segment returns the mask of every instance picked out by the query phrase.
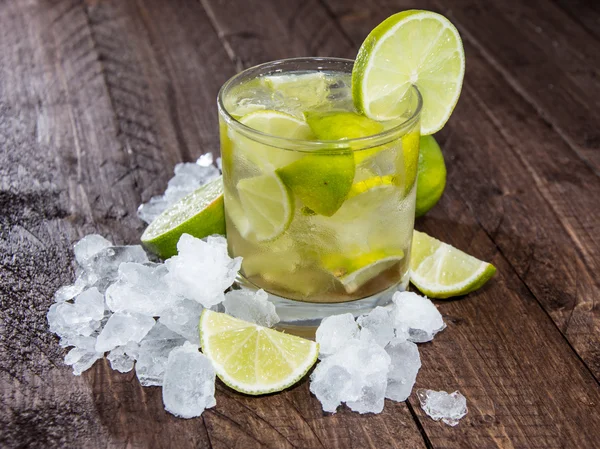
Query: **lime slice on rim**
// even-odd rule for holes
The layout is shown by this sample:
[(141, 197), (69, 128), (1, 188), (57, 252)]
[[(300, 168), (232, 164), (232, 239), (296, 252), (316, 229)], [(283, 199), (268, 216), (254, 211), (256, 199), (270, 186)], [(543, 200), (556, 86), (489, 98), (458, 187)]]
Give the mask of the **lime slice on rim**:
[(182, 234), (186, 233), (198, 238), (203, 238), (213, 234), (225, 234), (225, 225), (223, 201), (223, 181), (221, 175), (186, 196), (164, 211), (147, 227), (141, 238), (142, 244), (150, 251), (165, 259), (177, 254), (177, 243)]
[(460, 35), (452, 23), (442, 15), (429, 11), (409, 10), (391, 16), (371, 31), (358, 52), (352, 75), (352, 90), (356, 108), (368, 117), (379, 121), (396, 119), (405, 113), (406, 105), (403, 100), (413, 84), (417, 86), (423, 98), (423, 107), (421, 121), (422, 135), (434, 134), (442, 128), (450, 116), (458, 100), (462, 86), (465, 68), (464, 52)]
[[(245, 115), (239, 121), (248, 127), (269, 135), (286, 138), (308, 140), (314, 137), (310, 128), (306, 122), (287, 113), (271, 110), (260, 110)], [(230, 132), (230, 138), (245, 156), (249, 160), (266, 171), (270, 171), (288, 164), (302, 157), (301, 153), (263, 144), (241, 134)]]
[(440, 148), (433, 136), (423, 136), (421, 139), (418, 164), (417, 192), (416, 201), (416, 216), (418, 217), (423, 215), (428, 211), (438, 202), (444, 191), (446, 183), (446, 168), (444, 158)]
[[(243, 236), (251, 238), (257, 241), (267, 241), (275, 239), (286, 231), (290, 224), (293, 216), (293, 200), (286, 187), (276, 175), (267, 174), (261, 176), (243, 179), (238, 182), (237, 189), (243, 214), (247, 220), (247, 224), (241, 225), (238, 229)], [(232, 218), (234, 222), (241, 222), (242, 211), (233, 209), (231, 211), (239, 220)]]
[(316, 362), (320, 346), (315, 342), (243, 321), (225, 314), (205, 309), (200, 317), (199, 328), (202, 351), (210, 359), (217, 374), (222, 381), (236, 391), (251, 395), (259, 395), (281, 391), (297, 383)]
[(411, 269), (410, 280), (421, 292), (432, 298), (445, 298), (467, 294), (483, 286), (496, 272), (496, 268), (492, 265), (475, 258), (463, 252), (424, 233), (414, 230), (410, 265)]

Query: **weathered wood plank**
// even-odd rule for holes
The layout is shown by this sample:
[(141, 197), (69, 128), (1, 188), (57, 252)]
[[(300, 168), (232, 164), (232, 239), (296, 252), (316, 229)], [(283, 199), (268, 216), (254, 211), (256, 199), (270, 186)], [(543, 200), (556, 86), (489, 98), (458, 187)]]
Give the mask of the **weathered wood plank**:
[[(132, 374), (117, 375), (104, 360), (80, 377), (74, 377), (62, 363), (64, 352), (46, 329), (45, 315), (56, 287), (71, 280), (71, 242), (86, 233), (97, 231), (119, 242), (136, 243), (143, 226), (134, 213), (140, 201), (163, 190), (174, 163), (217, 148), (216, 121), (214, 106), (216, 92), (222, 82), (234, 69), (199, 4), (154, 3), (138, 9), (134, 3), (62, 1), (9, 2), (0, 4), (0, 143), (1, 264), (0, 273), (1, 304), (0, 317), (1, 341), (0, 370), (2, 447), (186, 447), (210, 447), (210, 441), (202, 420), (181, 421), (164, 412), (159, 388), (142, 389)], [(146, 31), (143, 20), (150, 6), (156, 7), (150, 24), (177, 30), (180, 23), (184, 24), (187, 35), (169, 33), (168, 49), (161, 47), (163, 29)], [(196, 18), (185, 14), (188, 8), (196, 8)], [(176, 57), (178, 66), (165, 59)], [(199, 75), (204, 78), (196, 80), (187, 73)], [(195, 56), (191, 61), (184, 52)]]
[(588, 32), (599, 40), (600, 40), (600, 7), (596, 1), (592, 0), (553, 0), (558, 4), (577, 22), (581, 24)]
[[(468, 40), (464, 42), (467, 54), (467, 71), (463, 96), (455, 113), (440, 138), (447, 141), (443, 148), (449, 160), (448, 169), (456, 173), (456, 187), (482, 225), (595, 375), (600, 380), (600, 356), (596, 348), (600, 343), (600, 318), (593, 301), (600, 293), (600, 286), (594, 274), (600, 267), (596, 255), (600, 250), (600, 240), (597, 235), (600, 224), (597, 214), (591, 214), (600, 195), (600, 182), (592, 170), (581, 161), (525, 100), (521, 98)], [(353, 10), (348, 9), (350, 3), (330, 1), (334, 14), (338, 14), (348, 35), (358, 44), (381, 17), (392, 13), (393, 9), (383, 7), (379, 15), (362, 21), (362, 29), (353, 26), (352, 17), (360, 16), (364, 6), (358, 2)]]

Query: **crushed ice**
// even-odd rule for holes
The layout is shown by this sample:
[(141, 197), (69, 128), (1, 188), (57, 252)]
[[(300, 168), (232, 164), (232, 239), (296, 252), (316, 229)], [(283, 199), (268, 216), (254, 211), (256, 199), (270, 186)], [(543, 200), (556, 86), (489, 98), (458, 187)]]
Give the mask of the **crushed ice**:
[[(204, 307), (214, 307), (221, 304), (227, 314), (270, 328), (280, 320), (265, 291), (232, 290), (224, 293), (232, 284), (242, 260), (228, 257), (225, 238), (214, 236), (201, 240), (184, 234), (178, 244), (178, 254), (162, 264), (152, 263), (140, 245), (116, 246), (100, 235), (87, 235), (75, 244), (76, 279), (73, 284), (59, 287), (47, 315), (50, 330), (59, 336), (61, 347), (70, 348), (64, 360), (78, 376), (105, 356), (114, 370), (125, 373), (134, 370), (142, 386), (162, 386), (164, 408), (174, 415), (186, 418), (199, 416), (204, 410), (215, 405), (215, 372), (209, 360), (199, 352), (198, 320)], [(417, 343), (427, 342), (446, 327), (441, 315), (431, 300), (410, 292), (396, 292), (391, 307), (379, 307), (355, 320), (351, 313), (325, 318), (315, 333), (320, 346), (320, 361), (311, 375), (310, 391), (320, 400), (324, 411), (334, 413), (343, 402), (352, 410), (361, 413), (381, 413), (385, 399), (405, 401), (411, 393), (421, 364)], [(217, 159), (215, 168), (211, 154), (205, 154), (194, 163), (178, 164), (165, 192), (139, 207), (138, 216), (148, 224), (173, 203), (219, 175), (221, 160)], [(422, 410), (434, 419), (453, 426), (467, 413), (466, 400), (458, 391), (451, 394), (442, 391), (418, 390)]]

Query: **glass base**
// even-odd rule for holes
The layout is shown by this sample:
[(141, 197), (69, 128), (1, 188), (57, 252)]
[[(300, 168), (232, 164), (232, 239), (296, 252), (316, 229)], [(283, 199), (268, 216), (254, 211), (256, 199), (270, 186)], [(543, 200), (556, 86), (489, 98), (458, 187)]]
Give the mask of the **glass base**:
[[(347, 313), (352, 313), (354, 317), (366, 314), (379, 306), (386, 306), (390, 304), (393, 294), (398, 291), (403, 291), (407, 289), (409, 279), (408, 274), (398, 283), (372, 296), (358, 300), (338, 303), (324, 303), (306, 302), (287, 299), (267, 292), (269, 300), (275, 305), (280, 321), (274, 328), (306, 338), (314, 339), (316, 329), (319, 325), (322, 319), (332, 315)], [(234, 287), (250, 289), (255, 291), (259, 288), (240, 274), (238, 274)]]

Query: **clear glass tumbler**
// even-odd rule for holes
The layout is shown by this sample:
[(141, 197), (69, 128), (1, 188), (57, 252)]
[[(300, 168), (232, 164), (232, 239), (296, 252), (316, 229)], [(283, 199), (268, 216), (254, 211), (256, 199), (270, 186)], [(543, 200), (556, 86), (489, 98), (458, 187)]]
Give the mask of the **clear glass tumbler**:
[[(284, 326), (298, 333), (293, 327), (316, 326), (324, 316), (348, 312), (358, 315), (390, 302), (393, 293), (407, 287), (414, 218), (422, 99), (417, 89), (412, 87), (400, 100), (405, 106), (405, 114), (392, 122), (370, 121), (355, 111), (350, 88), (353, 61), (334, 58), (296, 58), (265, 63), (239, 73), (224, 84), (219, 93), (218, 100), (227, 238), (230, 255), (244, 257), (237, 284), (254, 289), (264, 289), (275, 304)], [(355, 127), (365, 123), (378, 132), (361, 137), (340, 139), (339, 134), (355, 135)], [(327, 140), (316, 139), (313, 129), (336, 138)]]

